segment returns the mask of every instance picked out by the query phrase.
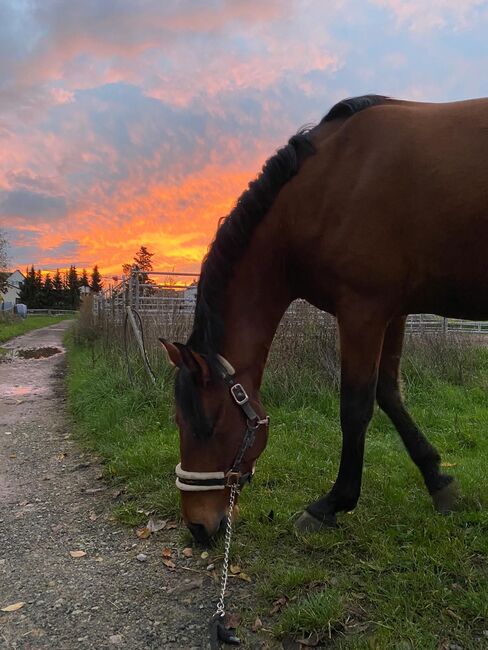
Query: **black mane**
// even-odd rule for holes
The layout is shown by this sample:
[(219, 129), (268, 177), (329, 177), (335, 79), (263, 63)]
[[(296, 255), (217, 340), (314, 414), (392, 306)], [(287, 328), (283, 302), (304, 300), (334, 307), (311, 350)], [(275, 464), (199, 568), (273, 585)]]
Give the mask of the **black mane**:
[[(222, 313), (226, 290), (235, 268), (248, 246), (255, 229), (267, 213), (282, 187), (298, 172), (303, 161), (315, 153), (315, 149), (306, 132), (302, 130), (294, 136), (265, 163), (259, 176), (249, 184), (248, 188), (240, 197), (231, 213), (221, 220), (214, 240), (203, 262), (199, 281), (193, 330), (187, 344), (193, 350), (206, 355), (211, 368), (214, 364), (215, 355), (221, 351), (224, 329)], [(197, 388), (188, 370), (184, 369), (177, 373), (175, 392), (176, 400), (198, 437), (209, 437), (212, 428), (202, 409)], [(346, 99), (334, 105), (320, 123), (347, 117), (372, 106), (387, 102), (387, 97), (367, 95), (361, 97)]]

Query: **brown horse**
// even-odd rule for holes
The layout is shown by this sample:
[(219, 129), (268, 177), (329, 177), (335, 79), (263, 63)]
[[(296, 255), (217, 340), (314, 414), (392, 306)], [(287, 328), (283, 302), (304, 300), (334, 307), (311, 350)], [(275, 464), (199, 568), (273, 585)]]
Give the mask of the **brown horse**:
[(354, 509), (360, 495), (365, 435), (376, 401), (394, 423), (438, 510), (450, 511), (457, 495), (452, 478), (440, 472), (440, 455), (421, 433), (404, 406), (399, 388), (399, 370), (406, 316), (411, 313), (433, 313), (448, 317), (488, 320), (488, 99), (441, 104), (400, 101), (378, 96), (366, 96), (338, 102), (314, 129), (296, 135), (266, 163), (260, 176), (250, 184), (227, 219), (222, 222), (202, 267), (193, 331), (186, 345), (163, 342), (173, 364), (178, 367), (175, 392), (182, 461), (177, 470), (184, 519), (197, 539), (204, 540), (214, 535), (226, 519), (231, 482), (244, 483), (266, 445), (268, 429), (258, 391), (270, 346), (280, 319), (292, 300), (300, 297), (337, 317), (341, 351), (341, 381), (340, 414), (343, 437), (342, 453), (337, 480), (329, 493), (310, 505), (297, 523), (303, 531), (335, 524), (337, 512)]

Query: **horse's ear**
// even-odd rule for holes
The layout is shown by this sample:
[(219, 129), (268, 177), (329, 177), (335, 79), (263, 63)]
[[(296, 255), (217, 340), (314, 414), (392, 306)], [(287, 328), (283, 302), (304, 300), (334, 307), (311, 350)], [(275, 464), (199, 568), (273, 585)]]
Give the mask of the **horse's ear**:
[(167, 354), (169, 363), (174, 366), (180, 368), (183, 366), (183, 359), (179, 348), (174, 344), (162, 338), (158, 338)]
[(161, 337), (159, 340), (166, 351), (170, 363), (174, 366), (180, 368), (184, 366), (197, 377), (200, 382), (205, 385), (210, 381), (211, 377), (210, 369), (204, 356), (192, 350), (186, 345), (177, 342), (171, 343)]
[(199, 353), (192, 350), (187, 346), (183, 344), (175, 342), (174, 344), (179, 351), (184, 365), (194, 374), (203, 386), (210, 382), (211, 378), (211, 374), (209, 366), (204, 356)]

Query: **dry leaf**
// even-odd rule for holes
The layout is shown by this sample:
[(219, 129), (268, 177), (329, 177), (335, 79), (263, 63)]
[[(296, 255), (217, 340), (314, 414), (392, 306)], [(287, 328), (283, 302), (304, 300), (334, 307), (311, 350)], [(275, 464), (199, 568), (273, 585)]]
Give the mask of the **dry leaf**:
[(283, 596), (273, 602), (273, 606), (269, 613), (272, 615), (278, 613), (287, 604), (287, 600), (288, 600), (286, 596)]
[(177, 522), (173, 521), (168, 521), (166, 525), (166, 528), (167, 530), (176, 529), (178, 525)]
[(93, 522), (97, 520), (98, 516), (97, 515), (94, 511), (91, 511), (89, 515), (89, 520)]
[(457, 466), (457, 463), (454, 463), (444, 462), (440, 464), (440, 467), (445, 468), (452, 468)]
[(149, 519), (149, 520), (146, 527), (150, 530), (151, 533), (155, 533), (165, 528), (167, 524), (167, 520), (157, 520)]
[(60, 461), (64, 460), (67, 456), (67, 452), (62, 452), (58, 454), (56, 458)]
[(261, 619), (258, 617), (257, 616), (251, 628), (253, 632), (256, 632), (260, 630), (263, 626)]
[(241, 573), (241, 569), (239, 565), (230, 565), (230, 573), (234, 575)]
[(162, 556), (165, 558), (171, 558), (172, 554), (171, 548), (165, 547), (162, 550)]
[(191, 558), (193, 556), (193, 552), (192, 548), (188, 547), (185, 547), (182, 552), (183, 556), (187, 558)]
[(172, 569), (174, 570), (176, 567), (175, 563), (171, 560), (167, 559), (163, 559), (163, 563), (167, 568)]
[(202, 552), (200, 557), (202, 558), (200, 559), (207, 559), (209, 557), (209, 553), (207, 551), (203, 551), (205, 552)]
[(151, 532), (147, 526), (144, 527), (136, 531), (136, 534), (139, 539), (146, 539), (150, 537), (151, 533)]
[(84, 551), (80, 550), (74, 550), (76, 551), (71, 551), (69, 552), (71, 557), (74, 558), (80, 558), (85, 556), (88, 554)]
[(248, 582), (252, 582), (251, 578), (246, 573), (242, 572), (241, 572), (236, 576), (240, 579)]
[(5, 612), (13, 612), (18, 610), (22, 608), (25, 604), (25, 602), (18, 602), (14, 604), (12, 604), (1, 609), (0, 611)]

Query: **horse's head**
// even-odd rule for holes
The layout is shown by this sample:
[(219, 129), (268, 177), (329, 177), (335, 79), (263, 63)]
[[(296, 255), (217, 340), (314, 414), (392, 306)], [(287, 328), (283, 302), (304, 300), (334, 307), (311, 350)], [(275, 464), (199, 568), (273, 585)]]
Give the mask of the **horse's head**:
[(176, 483), (181, 492), (182, 512), (184, 520), (197, 541), (206, 542), (224, 527), (227, 519), (231, 485), (236, 482), (241, 487), (250, 480), (257, 459), (266, 446), (268, 430), (267, 422), (257, 389), (253, 384), (251, 375), (247, 371), (236, 372), (229, 362), (219, 355), (212, 358), (194, 351), (184, 344), (170, 343), (161, 339), (172, 364), (178, 368), (175, 384), (176, 418), (180, 435), (180, 463), (176, 469)]

